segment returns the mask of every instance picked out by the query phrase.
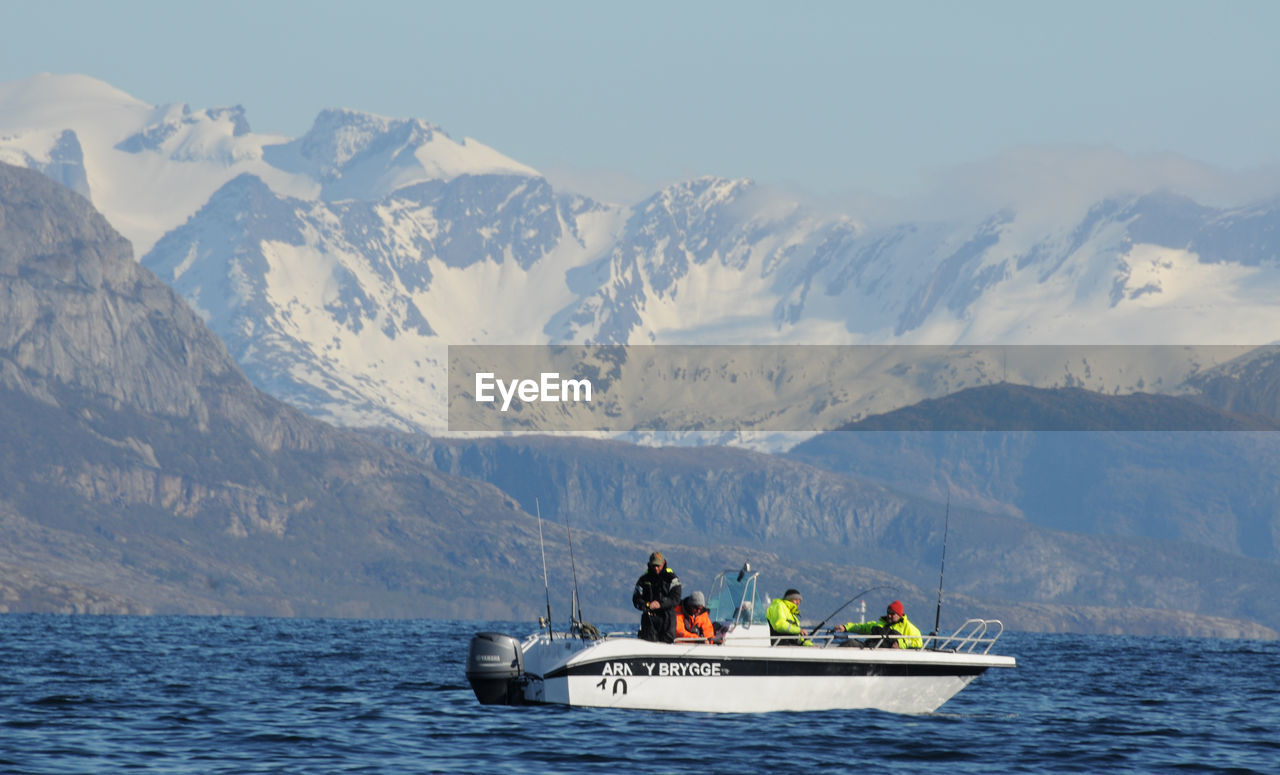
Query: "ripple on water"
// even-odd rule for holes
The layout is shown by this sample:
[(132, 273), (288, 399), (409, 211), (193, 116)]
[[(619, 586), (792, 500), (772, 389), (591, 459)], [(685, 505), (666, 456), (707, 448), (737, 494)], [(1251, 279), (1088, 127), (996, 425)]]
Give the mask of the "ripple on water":
[(550, 707), (500, 708), (478, 706), (462, 675), (467, 640), (457, 634), (485, 628), (523, 633), (523, 625), (421, 621), (371, 622), (174, 617), (73, 617), (5, 616), (0, 662), (0, 770), (37, 774), (135, 769), (179, 773), (312, 772), (619, 772), (755, 772), (772, 770), (782, 749), (789, 769), (926, 769), (951, 773), (1232, 771), (1273, 773), (1280, 758), (1280, 717), (1272, 682), (1257, 677), (1280, 675), (1280, 648), (1274, 643), (1009, 634), (999, 644), (1021, 661), (1017, 670), (989, 672), (935, 714), (902, 717), (873, 711), (718, 715)]

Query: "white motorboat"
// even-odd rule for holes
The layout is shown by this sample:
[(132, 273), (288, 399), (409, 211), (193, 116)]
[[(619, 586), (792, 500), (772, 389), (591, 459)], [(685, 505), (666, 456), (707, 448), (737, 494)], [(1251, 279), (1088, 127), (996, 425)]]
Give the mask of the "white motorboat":
[(542, 704), (706, 712), (756, 712), (847, 709), (873, 709), (901, 713), (926, 713), (934, 711), (987, 669), (1016, 667), (1015, 658), (989, 654), (1004, 628), (998, 620), (970, 619), (949, 636), (926, 636), (923, 649), (869, 648), (862, 642), (832, 634), (810, 636), (815, 646), (773, 645), (762, 606), (755, 606), (758, 574), (746, 566), (740, 571), (725, 571), (714, 580), (707, 605), (721, 642), (660, 643), (641, 640), (632, 633), (599, 634), (591, 625), (575, 623), (569, 632), (554, 632), (546, 625), (521, 641), (505, 633), (478, 632), (471, 641), (466, 670), (468, 680), (481, 704)]

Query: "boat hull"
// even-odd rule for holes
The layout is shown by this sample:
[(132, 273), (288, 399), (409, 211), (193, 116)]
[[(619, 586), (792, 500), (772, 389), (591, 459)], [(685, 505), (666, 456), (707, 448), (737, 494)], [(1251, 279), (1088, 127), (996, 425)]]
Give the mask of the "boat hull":
[(931, 713), (990, 667), (1014, 667), (1012, 657), (917, 650), (862, 649), (834, 647), (693, 645), (652, 643), (625, 637), (585, 643), (532, 638), (524, 644), (524, 701), (579, 706), (706, 712), (752, 712), (851, 709), (875, 709), (900, 713)]

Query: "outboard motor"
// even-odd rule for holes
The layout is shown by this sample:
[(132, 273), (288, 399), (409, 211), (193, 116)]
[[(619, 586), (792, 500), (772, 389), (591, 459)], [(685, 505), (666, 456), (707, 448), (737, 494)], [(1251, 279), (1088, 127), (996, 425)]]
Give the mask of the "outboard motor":
[(520, 679), (523, 674), (523, 656), (519, 641), (512, 636), (495, 632), (482, 632), (474, 635), (470, 643), (466, 669), (466, 676), (479, 702), (484, 705), (504, 704), (509, 705), (523, 704), (523, 686)]

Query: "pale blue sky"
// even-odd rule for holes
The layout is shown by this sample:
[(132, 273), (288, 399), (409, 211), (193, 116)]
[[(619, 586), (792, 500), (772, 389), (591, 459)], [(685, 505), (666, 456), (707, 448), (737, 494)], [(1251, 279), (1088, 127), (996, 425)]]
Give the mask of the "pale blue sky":
[(1104, 147), (1132, 155), (1172, 154), (1234, 171), (1280, 164), (1280, 2), (1030, 2), (506, 2), (248, 2), (0, 0), (5, 42), (0, 49), (0, 81), (44, 72), (89, 74), (150, 103), (187, 102), (195, 109), (242, 103), (254, 130), (300, 136), (323, 107), (349, 107), (386, 115), (424, 117), (458, 138), (471, 136), (545, 172), (617, 174), (649, 183), (706, 174), (746, 177), (825, 195), (862, 191), (901, 196), (953, 166), (981, 163), (1011, 149), (1048, 146)]

